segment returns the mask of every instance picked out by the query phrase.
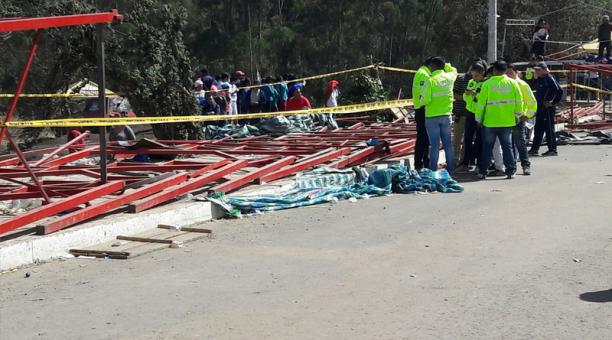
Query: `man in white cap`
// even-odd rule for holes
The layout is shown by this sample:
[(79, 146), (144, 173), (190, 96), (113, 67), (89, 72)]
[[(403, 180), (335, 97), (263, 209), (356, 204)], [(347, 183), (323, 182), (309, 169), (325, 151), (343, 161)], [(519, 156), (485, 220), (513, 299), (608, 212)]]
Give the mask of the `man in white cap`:
[(205, 93), (204, 88), (203, 90), (204, 84), (202, 80), (198, 78), (199, 79), (196, 79), (193, 85), (194, 87), (196, 100), (200, 106), (204, 106), (206, 102)]
[(612, 30), (612, 23), (610, 23), (610, 18), (607, 14), (602, 17), (602, 23), (599, 25), (598, 32), (599, 49), (598, 58), (601, 59), (604, 57), (604, 49), (606, 52), (606, 58), (610, 59), (611, 53), (611, 42), (610, 42)]

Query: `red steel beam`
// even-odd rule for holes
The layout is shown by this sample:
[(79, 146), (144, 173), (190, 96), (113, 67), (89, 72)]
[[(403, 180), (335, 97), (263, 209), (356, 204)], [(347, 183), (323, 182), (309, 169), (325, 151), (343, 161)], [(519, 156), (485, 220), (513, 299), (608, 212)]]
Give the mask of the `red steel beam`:
[(92, 24), (109, 23), (115, 21), (121, 21), (123, 18), (115, 8), (111, 12), (87, 14), (81, 14), (62, 16), (30, 18), (11, 18), (0, 21), (0, 32), (5, 32), (31, 30), (39, 30), (48, 28), (52, 28), (83, 25)]
[[(35, 37), (29, 54), (19, 82), (14, 96), (11, 103), (8, 111), (4, 120), (4, 124), (10, 121), (11, 121), (21, 94), (34, 58), (42, 35), (42, 30), (38, 30)], [(8, 131), (6, 125), (3, 125), (0, 131), (0, 145), (3, 140), (5, 135)], [(1, 26), (4, 22), (0, 22)], [(1, 29), (0, 32), (4, 32)]]
[(20, 159), (32, 180), (39, 190), (46, 203), (50, 203), (50, 199), (41, 183), (38, 178), (30, 167), (25, 156), (21, 152), (18, 146), (13, 139), (7, 129), (6, 131), (6, 135), (8, 142)]
[(8, 232), (45, 218), (75, 207), (81, 204), (86, 203), (92, 200), (121, 190), (124, 186), (124, 182), (109, 182), (109, 183), (90, 189), (79, 194), (74, 195), (38, 208), (3, 221), (0, 225), (0, 234)]
[(231, 163), (232, 163), (232, 161), (225, 159), (227, 160), (222, 160), (208, 166), (192, 172), (189, 174), (190, 178), (194, 178), (204, 174), (209, 171), (220, 168), (220, 167), (225, 166)]
[(61, 146), (52, 152), (48, 154), (38, 161), (33, 164), (32, 166), (36, 167), (41, 165), (61, 152), (68, 148), (72, 145), (81, 141), (90, 135), (90, 131), (87, 131), (82, 134), (76, 138)]
[(61, 165), (78, 160), (79, 159), (86, 157), (98, 151), (99, 147), (97, 146), (93, 146), (77, 152), (72, 153), (54, 160), (49, 161), (45, 163), (45, 167), (52, 167)]
[(248, 161), (244, 160), (239, 160), (231, 163), (209, 173), (199, 177), (193, 178), (186, 182), (176, 185), (156, 194), (144, 199), (140, 200), (129, 205), (129, 213), (137, 213), (164, 203), (186, 193), (200, 188), (205, 185), (220, 179), (227, 175), (248, 165)]
[[(5, 155), (0, 157), (0, 167), (15, 165), (16, 165), (20, 163), (20, 158), (15, 154), (8, 154), (10, 155)], [(23, 156), (27, 157), (46, 153), (47, 152), (51, 152), (56, 149), (54, 148), (43, 148), (45, 149), (40, 149), (23, 152), (22, 153)]]
[(387, 153), (388, 155), (388, 147), (387, 143), (383, 144), (382, 143), (376, 146), (371, 146), (353, 153), (345, 158), (329, 164), (329, 167), (341, 169), (345, 168), (352, 165), (360, 162), (376, 154)]
[(348, 148), (341, 148), (343, 149), (334, 150), (324, 154), (317, 157), (311, 158), (306, 161), (297, 163), (289, 166), (267, 175), (261, 177), (257, 180), (258, 184), (270, 182), (277, 179), (285, 177), (306, 169), (319, 165), (339, 157), (350, 153), (352, 149)]
[(186, 181), (188, 178), (188, 173), (180, 173), (155, 183), (151, 184), (130, 192), (94, 205), (76, 211), (63, 216), (55, 220), (43, 225), (39, 225), (37, 229), (37, 234), (42, 235), (51, 233), (90, 219), (102, 214), (110, 211), (132, 202), (159, 192), (169, 187)]
[(288, 165), (292, 164), (296, 161), (297, 157), (293, 156), (289, 156), (273, 163), (252, 171), (242, 176), (228, 181), (212, 188), (209, 190), (216, 192), (220, 191), (226, 193), (232, 191), (241, 187), (261, 177), (278, 170)]

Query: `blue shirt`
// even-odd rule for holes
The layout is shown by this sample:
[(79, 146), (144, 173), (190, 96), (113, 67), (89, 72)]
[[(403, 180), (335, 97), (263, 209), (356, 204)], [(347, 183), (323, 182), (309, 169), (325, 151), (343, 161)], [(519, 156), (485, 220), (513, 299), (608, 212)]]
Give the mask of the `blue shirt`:
[(287, 101), (289, 97), (288, 94), (288, 87), (286, 83), (280, 83), (282, 84), (278, 84), (275, 86), (278, 93), (279, 99), (283, 101)]

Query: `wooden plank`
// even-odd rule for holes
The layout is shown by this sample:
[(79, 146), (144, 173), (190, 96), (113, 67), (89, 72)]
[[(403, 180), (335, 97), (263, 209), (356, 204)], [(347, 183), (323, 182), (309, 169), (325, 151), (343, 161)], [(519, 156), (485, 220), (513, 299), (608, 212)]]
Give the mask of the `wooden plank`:
[(130, 236), (119, 235), (117, 238), (119, 240), (131, 241), (149, 243), (157, 243), (168, 244), (172, 244), (176, 243), (176, 241), (167, 239), (159, 239), (142, 237)]

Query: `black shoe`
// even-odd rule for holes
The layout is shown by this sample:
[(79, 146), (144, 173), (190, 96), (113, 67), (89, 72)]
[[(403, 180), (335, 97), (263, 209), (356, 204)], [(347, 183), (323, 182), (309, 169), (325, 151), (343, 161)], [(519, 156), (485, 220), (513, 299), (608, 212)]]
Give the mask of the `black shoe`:
[(493, 171), (488, 174), (488, 176), (493, 177), (499, 177), (507, 175), (505, 173), (501, 171), (496, 169), (496, 170)]
[(538, 156), (539, 154), (540, 153), (536, 150), (535, 150), (532, 149), (528, 151), (528, 155), (533, 156)]
[(531, 175), (531, 172), (530, 167), (524, 167), (523, 170), (523, 175), (527, 176)]
[(542, 154), (543, 157), (552, 156), (558, 156), (558, 152), (553, 150), (550, 150)]

